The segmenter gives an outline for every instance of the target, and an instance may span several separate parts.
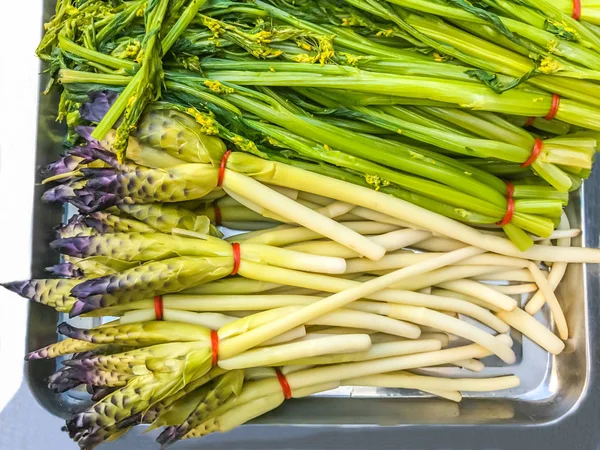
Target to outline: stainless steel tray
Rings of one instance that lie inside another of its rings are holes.
[[[557,293],[566,313],[571,335],[564,352],[557,357],[552,357],[518,332],[512,334],[518,359],[514,365],[506,366],[494,358],[485,359],[486,369],[477,375],[469,372],[467,376],[493,376],[516,373],[521,379],[521,387],[492,394],[467,395],[461,404],[430,398],[416,392],[391,389],[345,387],[302,400],[294,400],[253,423],[269,426],[246,426],[225,435],[211,436],[202,443],[191,441],[178,444],[182,448],[308,448],[365,448],[373,446],[399,448],[509,448],[596,449],[600,445],[598,367],[598,301],[600,293],[599,266],[571,265]],[[60,207],[41,203],[42,186],[37,186],[33,208],[32,277],[44,277],[44,268],[57,262],[60,257],[47,246],[54,237],[53,227],[62,220],[63,212]],[[599,166],[581,191],[573,195],[567,210],[572,226],[583,228],[583,234],[576,245],[599,247],[600,213],[599,209],[600,171]],[[56,369],[56,361],[36,361],[26,364],[25,372],[29,388],[36,399],[53,415],[67,416],[85,401],[85,396],[71,393],[56,395],[47,390],[44,379]],[[36,155],[37,167],[55,159],[61,150],[62,129],[54,120],[57,102],[56,95],[40,96]],[[28,351],[56,341],[56,323],[65,319],[44,306],[32,304],[29,311],[27,343]],[[467,372],[454,368],[437,368],[427,370],[451,376],[465,376]],[[112,445],[116,448],[130,448],[134,438],[129,437]],[[47,0],[44,5],[46,21],[50,16],[55,1]],[[549,312],[545,309],[536,317],[545,324],[549,323]],[[147,436],[135,448],[153,448]]]

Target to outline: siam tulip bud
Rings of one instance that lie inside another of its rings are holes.
[[[68,219],[67,223],[63,225],[56,228],[56,233],[58,238],[66,238],[75,236],[79,236],[95,234],[97,230],[89,227],[84,221],[84,216],[77,214],[72,216]]]
[[[3,283],[2,286],[29,300],[49,306],[61,312],[68,312],[74,304],[76,300],[70,293],[73,288],[83,281],[80,279],[71,279],[59,278],[57,279],[36,279]]]
[[[142,346],[173,342],[192,342],[196,345],[190,347],[184,346],[189,352],[195,347],[209,349],[211,330],[202,326],[180,322],[160,321],[138,323],[112,326],[106,325],[92,329],[77,328],[65,322],[61,323],[57,329],[60,334],[73,339],[98,344],[113,344]],[[129,358],[147,354],[153,350],[159,358],[167,356],[164,352],[170,348],[168,346],[148,349],[141,352],[134,352],[133,354],[119,355],[106,358],[108,362],[113,361],[117,358]],[[173,352],[174,356],[180,356],[177,352]]]
[[[87,280],[78,285],[71,291],[72,295],[80,300],[74,304],[70,314],[74,316],[100,308],[142,299],[151,298],[155,296],[178,291],[222,278],[230,274],[233,268],[233,261],[231,257],[178,257],[163,260],[150,262],[119,273]]]
[[[186,164],[164,169],[150,169],[139,166],[128,172],[120,172],[109,169],[82,169],[82,172],[87,179],[86,188],[115,195],[123,199],[128,198],[131,203],[145,203],[162,202],[171,203],[202,198],[213,190],[217,186],[218,169],[205,164]]]
[[[109,394],[99,402],[67,421],[66,430],[72,438],[76,440],[81,448],[92,448],[114,435],[117,424],[133,416],[146,411],[153,405],[163,400],[192,382],[206,374],[210,370],[211,361],[210,352],[204,351],[190,352],[183,360],[174,359],[169,362],[170,372],[151,373],[133,378],[127,385]]]
[[[84,272],[77,268],[73,263],[69,262],[65,262],[51,266],[45,268],[46,271],[56,276],[63,277],[75,278],[84,277]]]
[[[129,232],[122,233],[112,233],[96,234],[88,236],[79,236],[63,239],[57,239],[50,244],[52,248],[64,254],[75,257],[82,258],[94,256],[103,256],[125,261],[142,261],[161,260],[178,256],[230,256],[232,252],[230,244],[224,241],[215,239],[205,240],[182,237],[158,232],[145,233]]]
[[[171,233],[174,228],[179,228],[194,231],[205,234],[211,234],[214,232],[210,226],[210,222],[206,216],[199,215],[188,209],[174,204],[158,203],[150,203],[148,204],[139,204],[127,205],[123,204],[117,205],[119,209],[128,215],[138,220],[147,224],[155,229],[164,233]]]
[[[218,166],[223,155],[226,151],[226,147],[222,140],[214,135],[218,133],[214,119],[207,115],[192,111],[196,117],[171,109],[152,109],[143,115],[138,124],[136,135],[140,142],[164,151],[178,158],[191,163],[203,163]]]
[[[99,345],[94,343],[75,339],[65,339],[61,341],[31,352],[26,355],[25,359],[28,360],[51,359],[66,355],[82,352],[92,351],[97,349]]]
[[[102,233],[117,232],[128,232],[145,233],[156,232],[156,229],[142,222],[124,217],[104,211],[102,212],[98,211],[88,215],[83,218],[84,223]]]
[[[62,157],[55,161],[44,166],[40,169],[40,173],[44,179],[52,177],[59,175],[70,173],[78,169],[80,165],[84,160],[83,158],[70,154],[66,154],[68,155]]]
[[[157,442],[161,444],[161,448],[165,448],[170,445],[176,442],[197,426],[206,421],[210,414],[212,412],[226,401],[233,395],[237,396],[241,392],[245,373],[241,370],[234,370],[223,375],[199,390],[198,394],[198,403],[185,420],[178,425],[169,426],[157,437]]]

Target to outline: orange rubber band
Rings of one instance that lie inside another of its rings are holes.
[[[211,332],[211,338],[212,360],[212,365],[213,367],[217,365],[218,361],[219,339],[217,331],[213,330]]]
[[[154,297],[154,308],[156,319],[156,320],[161,321],[162,321],[164,316],[164,312],[163,299],[161,295],[159,295]]]
[[[578,21],[580,20],[581,16],[581,1],[579,0],[573,0],[573,5],[572,18]]]
[[[223,156],[220,164],[220,168],[218,176],[217,185],[219,188],[222,184],[224,179],[226,164],[228,158],[231,153],[231,150],[227,150]]]
[[[556,117],[560,104],[560,96],[557,94],[553,94],[552,99],[552,104],[549,113],[543,118],[547,120],[552,120]]]
[[[513,217],[514,213],[515,205],[513,196],[514,194],[514,186],[511,182],[506,182],[507,190],[506,188],[507,209],[505,214],[502,220],[496,223],[497,225],[502,227],[510,223]]]
[[[291,398],[292,394],[290,386],[285,376],[280,370],[276,370],[276,374],[281,387],[285,399],[287,400]]]
[[[535,140],[534,146],[531,153],[529,157],[525,162],[520,165],[524,168],[528,167],[535,162],[541,152],[541,151],[543,147],[543,142],[541,139],[537,138]]]
[[[536,117],[535,116],[531,116],[529,117],[528,117],[524,125],[525,127],[529,127],[533,125],[535,121]]]
[[[238,243],[232,243],[233,257],[234,262],[233,265],[233,269],[230,275],[236,275],[238,272],[241,260],[240,244]]]

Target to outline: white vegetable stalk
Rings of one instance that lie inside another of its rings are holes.
[[[239,404],[211,420],[208,422],[214,422],[213,429],[208,426],[206,428],[210,429],[209,433],[215,431],[225,432],[229,431],[255,418],[263,415],[281,405],[284,401],[284,397],[282,393],[278,393],[267,396],[258,398],[248,402]],[[195,437],[201,436],[204,434],[196,435],[192,434],[188,437]],[[189,436],[185,435],[184,439]]]
[[[475,280],[492,281],[501,281],[524,282],[535,282],[534,277],[530,270],[524,269],[506,270],[505,269],[497,272],[491,272],[487,274],[477,275],[467,278],[471,278]]]
[[[338,327],[344,327],[352,329],[364,329],[414,339],[420,337],[420,330],[418,326],[391,318],[368,312],[339,309],[307,321],[305,325],[321,325]],[[232,337],[253,329],[279,318],[300,310],[303,306],[288,306],[270,310],[268,310],[239,319],[226,325],[219,330],[219,336],[224,339]],[[317,297],[316,301],[323,300]]]
[[[263,342],[320,316],[326,314],[354,301],[380,291],[393,284],[407,278],[422,274],[459,261],[482,252],[479,248],[470,247],[449,253],[432,260],[401,269],[397,271],[358,285],[306,306],[286,317],[283,317],[263,326],[223,342],[220,348],[221,357],[225,359],[236,355]],[[244,264],[240,264],[240,273],[241,275]]]
[[[302,295],[327,296],[324,292],[312,289],[302,288],[291,286],[282,286],[281,288],[277,288],[269,292],[269,294],[278,295]]]
[[[268,281],[278,281],[283,283],[321,291],[338,292],[358,286],[360,282],[346,279],[286,270],[281,268],[273,267],[267,272],[257,265],[242,261],[239,272],[242,276]],[[497,292],[489,287],[471,280],[466,286],[468,292],[497,303],[501,308],[509,310],[516,307],[516,300]],[[408,291],[387,289],[374,294],[367,295],[364,297],[387,302],[413,304],[414,301],[423,301],[423,294]],[[462,283],[470,280],[459,280],[458,283]]]
[[[427,389],[429,390],[424,389],[420,389],[422,392],[430,394],[434,396],[446,399],[452,401],[456,403],[460,403],[463,397],[461,393],[457,391],[447,391],[437,390]]]
[[[562,280],[567,270],[567,263],[554,263],[547,280],[552,290],[556,289]],[[533,315],[538,312],[547,301],[546,294],[540,290],[530,300],[525,307],[525,309],[529,314]],[[568,218],[563,211],[561,222],[558,227],[558,231],[567,230],[570,226]],[[570,236],[558,239],[557,245],[563,247],[569,247],[571,244]]]
[[[204,294],[208,295],[215,294],[250,294],[254,293],[265,292],[282,286],[281,284],[243,278],[241,277],[230,277],[203,284],[181,291],[180,294]]]
[[[434,366],[444,364],[449,364],[453,362],[471,358],[483,358],[491,354],[488,350],[476,344],[417,354],[392,357],[367,361],[336,364],[328,366],[322,366],[292,373],[287,376],[287,380],[291,388],[302,387],[317,383],[379,374],[389,372]],[[503,345],[507,345],[511,341],[508,336],[502,335],[495,338]]]
[[[434,295],[407,292],[397,303],[386,303],[358,301],[346,306],[350,309],[355,309],[363,311],[367,311],[387,316],[393,313],[396,304],[400,304],[452,312],[466,315],[475,319],[495,330],[500,333],[508,333],[509,327],[486,309],[463,300],[456,299],[449,297],[442,297]]]
[[[292,396],[309,395],[320,391],[334,388],[339,385],[339,380],[377,375],[383,372],[391,372],[413,368],[431,366],[441,363],[449,363],[467,358],[489,356],[489,351],[475,344],[467,346],[412,355],[387,358],[371,361],[347,363],[308,369],[287,374],[286,378],[291,389]],[[215,410],[213,417],[189,433],[186,438],[200,436],[213,431],[225,431],[246,422],[279,406],[283,401],[283,395],[278,380],[271,378],[249,382],[244,385],[241,395],[232,398]],[[498,339],[505,344],[510,339],[502,335]],[[445,395],[441,391],[436,395]]]
[[[278,336],[262,343],[261,346],[267,346],[276,345],[296,340],[302,338],[306,336],[306,329],[303,325],[289,330],[289,331]]]
[[[276,408],[285,400],[277,379],[271,379],[245,384],[241,393],[238,397],[233,396],[211,414],[211,418],[196,427],[183,437],[183,439],[196,438],[216,431],[226,432]],[[299,388],[292,390],[292,398],[301,398],[321,392],[336,389],[340,384],[338,380]],[[264,381],[269,381],[270,385],[257,385]]]
[[[299,192],[297,189],[284,187],[275,185],[268,185],[269,188],[274,190],[279,193],[293,200],[297,200],[299,197]]]
[[[458,240],[437,236],[432,237],[424,240],[412,245],[413,248],[430,252],[447,252],[456,250],[464,247],[468,245]]]
[[[218,363],[220,367],[227,370],[242,369],[250,367],[255,367],[275,365],[280,365],[290,359],[290,356],[301,358],[308,358],[321,355],[334,354],[338,354],[367,351],[371,346],[371,342],[368,335],[357,334],[353,335],[328,336],[315,340],[305,340],[298,342],[287,343],[270,347],[255,348],[239,354],[229,359],[220,359]]]
[[[229,241],[234,241],[270,245],[279,247],[296,243],[314,240],[324,238],[318,233],[305,227],[294,227],[290,225],[282,225],[268,230],[264,230],[240,234],[226,239]],[[398,226],[383,223],[360,221],[355,222],[345,222],[343,226],[364,236],[371,235],[377,235],[394,231],[398,229]]]
[[[448,281],[464,279],[478,276],[479,275],[501,272],[506,269],[501,266],[491,266],[483,265],[479,266],[461,265],[455,265],[433,271],[427,274],[407,280],[403,281],[392,286],[393,289],[413,290],[417,290],[436,285]]]
[[[513,364],[516,360],[516,356],[510,347],[502,344],[492,335],[472,325],[465,322],[426,308],[408,306],[392,305],[390,315],[392,317],[418,324],[433,327],[453,334],[457,336],[463,337],[488,349],[499,357],[507,364]]]
[[[418,338],[422,332],[418,326],[398,320],[380,315],[361,311],[355,311],[347,309],[339,309],[310,320],[305,323],[308,325],[316,325],[339,326],[353,328],[361,328],[392,335],[414,339]],[[297,307],[296,311],[300,310],[303,307]]]
[[[385,214],[367,208],[354,206],[351,212],[355,215],[362,218],[376,222],[388,223],[402,227],[411,227],[412,225],[405,221],[400,220]],[[299,194],[299,198],[304,199],[319,205],[324,206],[329,205],[334,202],[334,200],[318,195],[300,191]]]
[[[344,273],[346,266],[345,260],[341,258],[337,258],[306,254],[272,246],[258,244],[240,243],[240,255],[241,259],[270,265],[274,265],[287,268],[311,272],[339,274]],[[185,229],[175,228],[172,234],[198,239],[209,242],[217,242],[222,243],[223,241],[208,235]]]
[[[256,176],[257,180],[284,186],[303,186],[303,190],[379,211],[383,213],[411,223],[417,227],[452,238],[470,245],[479,247],[491,252],[533,260],[560,262],[579,262],[596,263],[600,262],[600,250],[587,248],[553,247],[534,245],[523,253],[509,239],[485,234],[473,228],[446,217],[422,208],[411,203],[367,188],[274,162],[270,162],[274,169]]]
[[[388,253],[404,248],[421,241],[432,235],[429,232],[409,229],[390,231],[389,233],[368,237],[371,241],[384,247]],[[293,244],[285,248],[311,254],[347,258],[358,258],[360,255],[335,242],[329,241],[308,241],[300,243]],[[382,259],[386,258],[394,255],[385,255]],[[403,267],[398,265],[392,268]]]
[[[496,313],[499,318],[522,333],[550,353],[554,355],[558,355],[563,351],[565,344],[559,338],[546,328],[533,317],[518,307],[509,312],[503,311]]]
[[[458,361],[450,364],[473,372],[481,372],[485,367],[485,365],[480,361],[476,359],[467,359]]]
[[[235,317],[217,313],[199,313],[166,308],[163,307],[163,320],[193,324],[205,327],[213,330],[217,330],[238,319]],[[147,322],[156,320],[156,313],[153,308],[150,309],[141,309],[127,312],[120,317],[120,325],[142,322]]]
[[[252,193],[253,201],[264,208],[268,208],[275,213],[344,245],[362,255],[375,260],[380,259],[385,253],[385,249],[373,243],[363,236],[324,216],[303,206],[267,187],[254,179],[230,170],[226,169],[222,188],[242,196]]]
[[[517,306],[516,300],[503,293],[499,292],[488,286],[472,280],[454,280],[438,284],[438,287],[452,291],[461,293],[480,299],[487,303],[490,303],[503,310],[510,311]]]
[[[443,297],[448,297],[453,298],[459,300],[463,300],[469,303],[476,305],[494,312],[500,311],[502,309],[497,306],[484,300],[461,293],[450,290],[438,288],[434,288],[430,294]]]
[[[320,273],[339,274],[345,273],[346,267],[346,263],[344,259],[324,256],[311,255],[286,249],[258,244],[246,243],[240,244],[240,253],[243,259],[250,260],[254,262],[300,270]]]
[[[499,285],[491,284],[487,286],[500,293],[507,295],[518,295],[533,292],[537,292],[538,288],[537,284],[531,283],[526,284],[512,285]]]
[[[353,385],[374,386],[396,388],[407,388],[425,390],[430,389],[435,390],[452,391],[489,392],[510,389],[520,386],[520,379],[516,376],[504,376],[492,378],[446,378],[430,376],[417,375],[409,372],[402,371],[394,373],[383,374],[352,378],[342,381],[342,385]]]
[[[397,291],[403,294],[395,303],[389,303],[366,301],[356,301],[346,306],[347,309],[387,316],[393,311],[393,304],[399,304],[417,306],[463,314],[467,315],[479,321],[500,333],[505,333],[509,331],[508,325],[503,322],[487,310],[479,306],[466,301],[449,297],[444,297],[407,291]],[[307,305],[319,300],[319,297],[303,296],[282,296],[277,302],[277,307],[282,306],[288,306],[284,303],[299,305]],[[217,306],[216,311],[220,310]],[[265,297],[265,301],[269,301]]]
[[[297,358],[284,362],[285,366],[298,365],[308,365],[313,366],[320,365],[333,364],[356,361],[364,361],[378,359],[393,356],[398,356],[440,350],[442,346],[440,341],[435,339],[418,339],[414,340],[396,341],[373,344],[367,351],[360,352],[331,355],[318,356],[306,358]]]
[[[529,269],[537,285],[544,296],[552,313],[554,322],[557,328],[558,333],[561,339],[565,340],[568,339],[569,335],[568,327],[564,313],[554,292],[554,288],[548,281],[536,264],[530,262]]]
[[[284,223],[289,223],[290,221],[285,217],[279,215],[253,202],[252,201],[226,189],[224,189],[227,194],[241,205],[263,217],[274,220],[274,221]]]

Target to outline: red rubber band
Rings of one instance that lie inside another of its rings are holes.
[[[222,224],[222,216],[221,211],[217,203],[216,202],[213,204],[215,220],[215,225],[219,226],[220,225]]]
[[[291,389],[287,380],[284,374],[283,374],[278,370],[276,370],[276,374],[284,395],[285,400],[291,399],[292,395]]]
[[[497,225],[502,227],[510,223],[513,217],[514,213],[515,205],[513,196],[514,194],[514,186],[511,182],[506,182],[506,186],[507,186],[506,190],[507,208],[506,212],[502,220],[496,223]]]
[[[553,94],[552,99],[552,103],[551,108],[549,112],[544,118],[547,120],[552,120],[556,117],[560,104],[560,96],[557,94]]]
[[[228,158],[231,153],[231,150],[227,150],[223,156],[220,164],[220,168],[218,176],[217,185],[219,188],[222,184],[224,179],[226,164]]]
[[[581,1],[579,0],[573,0],[573,5],[572,18],[578,21],[580,20],[581,14]]]
[[[218,361],[219,339],[217,331],[213,330],[211,332],[211,338],[212,360],[212,365],[213,367],[217,365]]]
[[[534,116],[530,116],[532,117],[528,117],[524,125],[525,127],[529,127],[533,125],[535,121],[536,117]]]
[[[164,316],[164,312],[163,299],[161,295],[159,295],[154,297],[154,308],[156,319],[156,320],[161,321],[162,321]]]
[[[241,260],[240,244],[238,243],[232,243],[233,257],[234,262],[233,265],[233,269],[231,273],[231,275],[236,275],[239,269],[240,264]]]
[[[535,140],[534,146],[531,153],[529,157],[525,162],[520,165],[524,168],[528,167],[535,162],[535,161],[538,157],[543,147],[543,142],[541,139],[537,138]]]

